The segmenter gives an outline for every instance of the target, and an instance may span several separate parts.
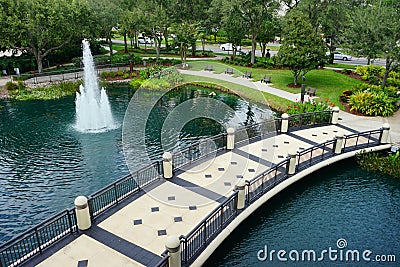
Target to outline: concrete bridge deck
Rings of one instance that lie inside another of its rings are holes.
[[[166,237],[173,235],[177,236],[186,235],[224,201],[232,195],[235,186],[240,179],[249,180],[264,172],[287,157],[289,149],[303,150],[332,139],[339,134],[348,135],[359,132],[344,125],[338,124],[295,131],[284,134],[274,135],[239,146],[230,151],[218,154],[214,157],[198,161],[181,171],[177,171],[172,179],[162,179],[150,185],[132,199],[121,205],[114,208],[99,218],[91,228],[74,236],[27,262],[27,266],[147,266],[155,266],[162,259],[160,255],[165,249]],[[368,142],[367,138],[360,138],[359,143]]]

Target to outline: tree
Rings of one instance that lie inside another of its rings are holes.
[[[230,7],[237,10],[241,16],[247,23],[250,31],[252,44],[251,55],[251,64],[255,63],[256,40],[258,35],[260,32],[260,26],[264,21],[264,20],[278,9],[279,5],[275,0],[233,0],[230,5]],[[230,8],[230,13],[232,10]]]
[[[155,40],[156,50],[156,58],[158,59],[160,55],[161,45],[163,38],[163,33],[165,25],[168,25],[169,19],[166,8],[162,0],[146,0],[140,3],[140,7],[141,11],[141,21],[142,29],[150,36]]]
[[[36,60],[38,71],[42,73],[43,69],[42,60],[51,52],[59,49],[71,41],[73,37],[82,33],[80,28],[82,24],[81,17],[81,13],[82,9],[87,8],[80,1],[58,0],[31,0],[9,1],[1,1],[2,13],[7,19],[1,23],[7,23],[7,25],[1,25],[0,33],[2,37],[0,43],[4,46],[10,48],[26,48],[32,52]]]
[[[267,43],[272,42],[274,41],[276,36],[280,35],[281,29],[281,22],[279,17],[275,15],[270,15],[260,26],[260,31],[258,35],[257,40],[260,44],[262,57],[265,57]]]
[[[320,35],[315,32],[315,30],[307,16],[306,16],[301,12],[296,12],[293,10],[285,16],[283,31],[283,41],[277,56],[282,66],[290,69],[294,76],[294,85],[297,85],[300,74],[305,75],[309,70],[314,69],[322,62],[325,55],[325,45]]]
[[[89,5],[91,16],[88,18],[92,26],[91,31],[91,35],[99,38],[101,37],[105,38],[108,43],[110,52],[111,57],[113,53],[112,40],[113,34],[112,29],[117,26],[121,16],[122,9],[120,8],[121,4],[120,0],[112,0],[114,1],[106,0],[89,0]]]
[[[183,23],[177,24],[175,26],[175,32],[176,36],[175,43],[179,48],[183,67],[187,67],[186,60],[188,50],[191,45],[197,40],[199,33],[199,28],[198,24],[191,23],[185,22],[181,22]]]
[[[232,11],[223,18],[223,23],[222,28],[226,31],[228,39],[228,42],[232,43],[233,51],[233,55],[236,55],[238,45],[241,45],[241,41],[245,36],[248,30],[248,25],[246,21],[242,18],[237,10],[230,10]]]
[[[398,66],[400,59],[400,31],[399,4],[391,1],[381,1],[372,1],[368,4],[359,6],[354,12],[354,16],[350,16],[350,23],[347,31],[345,31],[347,40],[348,47],[355,53],[360,53],[370,58],[375,58],[377,54],[382,54],[386,60],[384,76],[382,80],[382,87],[386,87],[386,80],[389,73]]]

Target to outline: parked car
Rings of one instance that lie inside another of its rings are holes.
[[[220,49],[223,51],[231,51],[233,50],[233,46],[232,43],[227,43],[220,45]],[[236,46],[236,50],[238,51],[241,51],[241,46]]]
[[[337,60],[343,60],[345,61],[352,60],[352,56],[344,54],[343,53],[339,51],[335,51],[334,54],[334,59]],[[326,55],[329,56],[330,54],[330,52],[327,52]]]
[[[139,36],[137,40],[138,44],[154,45],[154,41],[148,37]]]

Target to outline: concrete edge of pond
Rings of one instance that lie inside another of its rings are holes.
[[[353,157],[358,153],[364,150],[369,152],[390,149],[391,144],[386,144],[375,147],[353,151],[338,155],[321,162],[310,167],[299,173],[292,176],[278,185],[262,196],[244,210],[228,225],[218,235],[205,249],[190,266],[203,266],[208,259],[214,252],[235,229],[255,211],[268,201],[270,199],[291,185],[297,182],[303,178],[316,171],[322,168],[342,160]]]

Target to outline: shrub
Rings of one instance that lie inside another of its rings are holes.
[[[10,81],[5,84],[5,89],[9,91],[17,90],[18,89],[18,85],[15,83]]]
[[[368,66],[357,66],[355,71],[358,75],[367,77],[372,76],[382,77],[384,75],[385,69],[384,67],[380,66],[370,65],[366,65]]]
[[[114,71],[110,71],[109,74],[110,79],[111,78],[115,78],[116,77],[116,73]]]
[[[311,101],[300,103],[302,102],[297,103],[292,106],[289,106],[286,112],[290,115],[311,112],[321,111],[328,110],[330,109],[329,100],[327,99],[326,98],[325,102],[315,102]]]
[[[340,96],[340,100],[346,103],[348,103],[349,99],[350,95],[351,96],[353,92],[350,90],[345,90]]]
[[[400,79],[392,78],[387,78],[386,85],[387,86],[391,86],[396,87],[400,89]]]
[[[393,114],[396,109],[396,101],[383,92],[384,91],[378,92],[360,91],[356,92],[349,97],[349,103],[351,107],[351,110],[354,110],[370,116],[389,116],[393,115]]]
[[[360,166],[362,168],[368,171],[372,171],[382,173],[393,177],[400,178],[400,155],[399,150],[395,153],[385,156],[377,152],[366,153],[365,151],[360,152],[362,153],[357,153],[355,157],[357,162]]]
[[[129,73],[125,73],[122,75],[123,79],[128,79],[129,77]]]
[[[100,78],[107,79],[108,77],[108,72],[101,72],[100,76],[102,77]]]
[[[129,84],[135,89],[137,89],[141,87],[145,80],[143,79],[135,79],[131,80]]]
[[[118,76],[122,77],[124,74],[124,72],[122,71],[118,71],[117,73],[117,77]]]

